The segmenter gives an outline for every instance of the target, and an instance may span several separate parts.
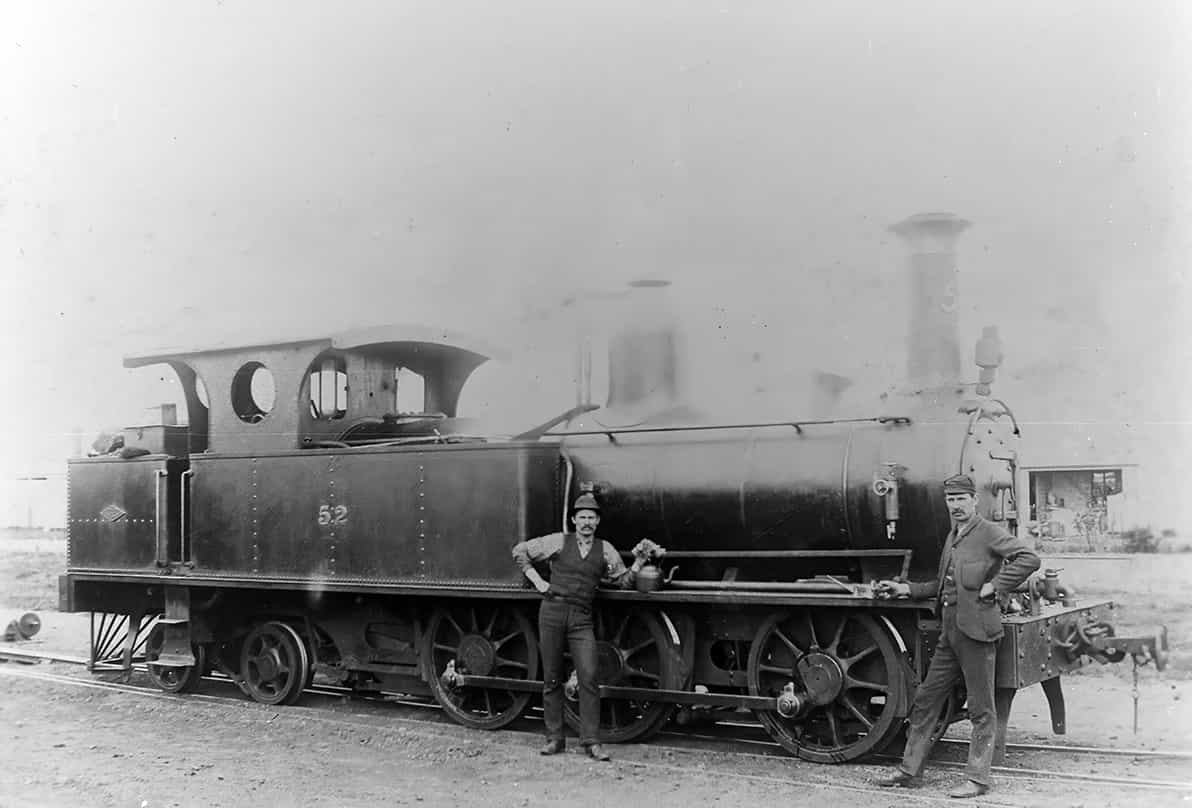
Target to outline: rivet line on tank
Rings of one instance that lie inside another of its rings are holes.
[[[257,504],[258,470],[256,458],[252,458],[250,465],[250,482],[252,489],[251,502],[252,522],[252,559],[254,572],[260,572],[259,521],[257,511]]]

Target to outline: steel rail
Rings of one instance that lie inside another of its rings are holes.
[[[61,662],[82,665],[90,664],[90,660],[84,656],[61,654],[54,652],[38,652],[15,649],[0,648],[0,660],[4,660],[20,662],[35,663],[46,661],[51,662]]]
[[[1183,791],[1192,790],[1192,784],[1163,780],[1146,780],[1141,778],[1086,775],[1067,775],[1046,771],[1012,768],[994,767],[994,772],[1007,775],[1016,780],[1053,782],[1057,781]],[[15,676],[95,689],[103,689],[135,695],[165,698],[177,695],[159,691],[151,687],[81,680],[70,676],[15,670],[8,673]],[[837,782],[809,781],[791,778],[763,776],[734,772],[733,777],[761,780],[781,784],[832,788],[845,791],[886,794],[890,792],[864,786]],[[226,698],[201,694],[187,694],[182,698],[225,706],[236,705],[243,708],[269,710],[274,705],[265,705],[249,700],[230,700]],[[667,769],[683,772],[702,770],[706,767],[689,767],[621,759],[621,764],[649,769]],[[682,747],[651,744],[644,747],[652,750],[675,751],[690,754],[708,751]],[[313,718],[323,723],[359,727],[358,723],[322,716],[303,715],[305,719]],[[946,798],[924,793],[901,793],[900,798],[946,802]],[[433,726],[423,719],[405,717],[401,722],[417,724],[421,729]],[[738,758],[761,757],[772,761],[775,755],[732,752]],[[951,769],[963,769],[963,763],[937,762],[932,764]],[[536,737],[537,733],[511,730],[524,736]],[[277,717],[279,709],[270,720]]]
[[[1171,759],[1192,760],[1192,752],[1138,749],[1105,748],[1081,746],[1014,743],[1007,743],[1006,750],[1099,755],[1118,757],[1136,757],[1160,759]],[[936,742],[951,745],[968,745],[968,740],[957,738],[945,737]]]
[[[140,687],[82,680],[69,676],[0,668],[0,675],[111,691],[154,698],[176,698],[180,701],[193,701],[218,706],[254,710],[263,714],[273,711],[267,721],[272,721],[293,708],[262,704],[251,700],[236,700],[199,694],[170,694],[151,687]],[[889,790],[838,782],[778,777],[765,777],[751,774],[716,771],[700,765],[660,764],[644,761],[620,758],[617,764],[639,769],[665,771],[694,776],[729,776],[761,782],[768,782],[790,787],[802,787],[889,796]],[[370,729],[383,731],[391,728],[394,723],[415,726],[418,730],[435,734],[436,725],[423,719],[411,718],[387,719],[385,724],[363,722]],[[303,711],[301,719],[331,726],[360,730],[362,722],[322,715],[311,715],[309,711]],[[919,802],[947,804],[951,802],[947,797],[923,793],[905,793],[898,796],[905,802]],[[503,732],[522,737],[529,745],[541,739],[539,731],[513,730],[506,728]],[[665,747],[656,745],[648,748],[692,754],[694,750],[678,747]],[[437,725],[454,730],[467,730],[453,722]],[[357,718],[369,718],[359,714],[352,714]]]
[[[276,709],[275,717],[287,708],[276,705],[268,705],[249,700],[234,700],[206,694],[171,694],[152,687],[81,679],[72,676],[19,669],[0,668],[0,674],[87,688],[106,690],[155,698],[177,698],[218,704],[222,706],[236,705],[247,708]],[[1054,782],[1058,781],[1099,785],[1125,786],[1163,790],[1192,791],[1192,782],[1188,782],[1083,774],[1070,774],[1051,771],[995,766],[992,771],[1016,780]],[[843,790],[889,794],[888,790],[875,789],[843,783],[803,781],[786,778],[733,773],[734,777],[763,780],[786,784],[836,788]],[[656,744],[642,744],[645,749],[690,753],[705,751],[681,747]],[[932,766],[962,770],[966,764],[959,762],[933,761]],[[947,801],[932,795],[900,792],[900,798],[908,798]],[[762,757],[772,761],[776,755],[739,752],[730,752],[736,757]],[[659,768],[660,764],[621,760],[623,764],[649,768]],[[327,723],[355,725],[350,722],[319,716],[317,720]],[[427,727],[433,725],[421,719],[406,718],[401,720]],[[695,770],[690,767],[673,767],[680,771]],[[517,730],[505,730],[526,735],[537,735]],[[221,678],[222,682],[232,684],[231,679]],[[729,739],[715,738],[723,742]],[[878,758],[891,759],[886,755]],[[709,740],[713,736],[702,736]],[[313,718],[305,714],[303,718]],[[424,706],[416,703],[411,706]]]
[[[1192,760],[1192,751],[1093,747],[1087,746],[1035,744],[1007,742],[1006,751],[1079,754],[1094,756],[1147,758],[1158,760]],[[433,700],[412,699],[405,694],[386,691],[361,691],[337,685],[315,684],[303,691],[320,696],[355,699],[441,711],[441,707]],[[726,743],[737,743],[771,748],[782,757],[791,757],[778,743],[770,739],[753,739],[731,734],[714,735],[687,730],[664,730],[658,735],[677,738],[691,738]],[[88,663],[87,658],[74,655],[0,648],[0,659],[28,663],[57,662],[83,666]],[[54,681],[121,688],[134,692],[165,696],[179,695],[160,691],[153,687],[104,682],[91,682],[64,675],[29,671],[35,677],[48,677]],[[760,724],[719,720],[717,726],[766,732]],[[234,686],[235,682],[224,674],[214,673],[203,677],[207,681]],[[968,740],[945,736],[936,743],[952,746],[967,745]],[[993,767],[995,772],[1011,774],[1034,771],[1013,767]],[[934,760],[932,765],[961,766],[965,764]],[[147,670],[144,664],[135,664],[132,669],[142,673]],[[1037,772],[1052,778],[1068,776],[1050,772]],[[1124,782],[1136,783],[1134,778],[1119,778]],[[201,696],[187,693],[184,697]],[[208,697],[223,701],[223,697]]]
[[[1134,757],[1181,760],[1192,760],[1192,750],[1168,750],[1095,747],[1091,746],[1038,744],[1015,742],[1007,742],[1006,747],[1007,751],[1035,752],[1051,752],[1119,757]],[[715,725],[723,727],[737,727],[765,732],[764,727],[756,723],[729,721],[718,721]],[[945,735],[936,743],[951,746],[967,746],[969,740]],[[749,743],[763,744],[776,743],[769,740],[761,741],[742,739]],[[705,736],[709,738],[714,738],[719,736]]]

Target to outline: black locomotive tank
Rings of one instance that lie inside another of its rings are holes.
[[[949,519],[942,497],[942,480],[961,471],[974,475],[980,490],[984,516],[1001,522],[1014,519],[1011,485],[1017,436],[1005,409],[950,396],[930,405],[909,396],[902,411],[866,418],[709,428],[707,419],[664,418],[599,434],[601,410],[563,440],[563,451],[578,487],[593,487],[606,502],[601,534],[626,540],[649,536],[675,551],[736,551],[738,562],[755,552],[754,562],[735,563],[739,575],[755,580],[781,580],[792,572],[767,551],[834,551],[913,550],[911,574],[933,574]],[[686,574],[723,572],[723,565],[684,561]],[[832,573],[821,557],[813,566],[815,574]]]

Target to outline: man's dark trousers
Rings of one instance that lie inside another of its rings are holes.
[[[920,775],[931,749],[930,735],[938,720],[945,701],[962,676],[966,686],[968,710],[972,725],[972,730],[966,775],[972,781],[989,786],[996,730],[996,714],[994,698],[994,682],[997,642],[982,642],[967,636],[957,627],[955,606],[945,606],[941,618],[941,637],[925,677],[915,695],[902,762],[899,768],[905,773],[915,776]]]
[[[557,597],[542,601],[539,613],[539,640],[543,666],[544,689],[543,694],[544,715],[548,739],[561,741],[564,737],[563,704],[564,695],[562,678],[565,648],[569,647],[578,678],[581,726],[580,743],[587,746],[598,742],[599,714],[599,701],[595,678],[597,661],[596,646],[590,608],[573,605]]]

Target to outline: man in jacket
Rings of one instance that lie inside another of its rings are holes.
[[[600,518],[600,506],[593,495],[584,493],[574,502],[572,520],[576,532],[551,534],[519,543],[513,547],[513,557],[526,577],[545,598],[539,610],[539,641],[544,681],[543,702],[547,741],[540,754],[551,755],[564,751],[563,700],[563,668],[565,647],[569,646],[578,681],[581,725],[580,742],[592,759],[607,761],[610,757],[598,741],[599,717],[599,699],[595,676],[597,667],[596,646],[591,615],[592,603],[599,583],[609,583],[622,588],[631,588],[642,562],[639,557],[628,570],[612,544],[595,537]],[[532,565],[536,562],[550,562],[551,579],[549,584]]]
[[[999,597],[1010,593],[1041,565],[1039,558],[1025,543],[977,514],[976,488],[971,477],[961,474],[947,479],[944,484],[945,500],[954,523],[942,549],[937,579],[925,583],[880,581],[877,588],[881,595],[919,599],[936,598],[940,607],[941,635],[926,675],[915,694],[902,762],[894,773],[878,782],[885,787],[912,786],[921,773],[931,748],[930,736],[945,701],[962,676],[965,686],[972,729],[965,783],[949,794],[957,798],[976,797],[988,792],[997,721],[994,701],[996,650],[1003,633]]]

